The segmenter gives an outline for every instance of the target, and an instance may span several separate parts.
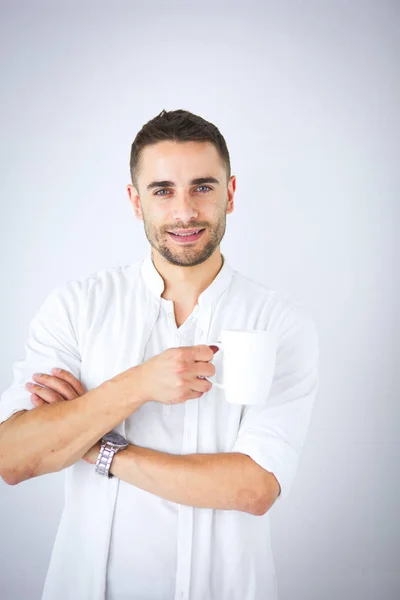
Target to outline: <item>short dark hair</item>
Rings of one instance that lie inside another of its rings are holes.
[[[216,126],[197,115],[185,110],[179,109],[172,111],[163,110],[158,115],[146,123],[137,134],[131,146],[130,163],[130,170],[132,183],[137,189],[137,177],[139,169],[139,162],[143,148],[148,145],[163,141],[171,140],[183,142],[188,141],[209,141],[214,145],[219,154],[226,169],[228,182],[231,175],[231,169],[229,152],[224,138]]]

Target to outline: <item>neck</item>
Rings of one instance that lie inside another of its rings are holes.
[[[151,252],[153,264],[163,279],[164,281],[164,290],[161,296],[165,299],[181,303],[189,304],[194,306],[197,302],[200,295],[213,281],[221,269],[223,264],[223,259],[219,247],[207,260],[200,264],[189,267],[184,267],[171,264],[152,248]]]

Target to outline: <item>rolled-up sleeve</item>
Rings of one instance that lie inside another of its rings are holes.
[[[24,358],[15,362],[12,367],[13,379],[11,385],[0,395],[0,424],[19,411],[35,408],[31,401],[31,393],[25,387],[25,383],[32,381],[32,376],[35,372],[51,374],[53,368],[58,367],[69,371],[80,380],[81,364],[81,358],[79,350],[79,315],[81,299],[81,282],[77,280],[71,280],[59,286],[49,293],[29,324],[27,340],[25,346]]]
[[[285,317],[279,329],[277,340],[277,353],[273,380],[265,402],[259,405],[245,406],[237,438],[232,451],[246,454],[266,470],[273,473],[278,481],[281,489],[278,499],[286,499],[295,478],[302,449],[306,438],[319,385],[319,347],[316,325],[310,314],[300,304],[296,304]]]

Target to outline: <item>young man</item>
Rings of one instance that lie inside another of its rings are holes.
[[[31,323],[25,359],[14,364],[14,382],[1,396],[0,407],[0,475],[10,484],[66,468],[65,504],[43,592],[43,600],[254,600],[277,599],[277,587],[270,543],[268,511],[276,500],[288,497],[310,421],[318,385],[318,341],[314,321],[305,308],[233,270],[219,250],[228,215],[233,211],[236,180],[230,173],[229,154],[223,136],[214,125],[184,110],[164,111],[142,127],[131,147],[131,183],[126,187],[137,219],[141,219],[152,251],[143,262],[101,270],[79,280],[69,281],[49,294]],[[263,404],[255,406],[230,405],[207,378],[215,374],[213,342],[223,329],[267,329],[276,333],[278,342],[274,380]]]

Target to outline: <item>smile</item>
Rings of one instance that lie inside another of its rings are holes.
[[[190,243],[198,240],[202,235],[205,229],[199,229],[201,230],[196,230],[182,231],[178,233],[168,232],[168,235],[176,242],[182,244],[186,243]]]

